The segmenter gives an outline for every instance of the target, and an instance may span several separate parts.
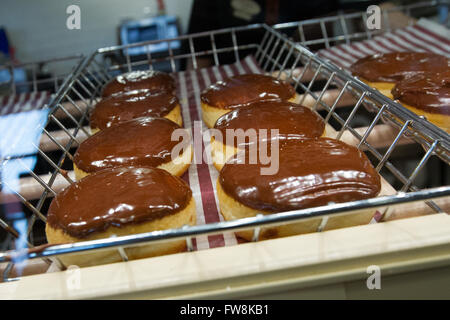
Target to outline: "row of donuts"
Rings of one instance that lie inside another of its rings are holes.
[[[358,77],[364,82],[373,87],[389,98],[398,100],[404,107],[421,116],[425,116],[430,121],[447,132],[450,132],[450,59],[445,56],[434,53],[420,52],[390,52],[392,53],[378,54],[360,59],[350,66],[350,70],[354,76]]]
[[[195,203],[191,190],[185,181],[179,178],[189,167],[193,154],[192,146],[182,152],[177,159],[172,159],[171,152],[177,142],[171,139],[172,133],[181,128],[182,122],[180,104],[176,94],[175,80],[168,74],[157,71],[134,71],[116,76],[103,87],[100,100],[96,104],[90,114],[90,128],[92,135],[79,144],[73,158],[73,167],[77,181],[62,191],[52,200],[47,214],[46,235],[49,244],[68,243],[101,239],[181,227],[185,225],[195,225],[197,216]],[[184,251],[187,244],[182,240],[163,243],[125,248],[124,252],[129,259],[135,259]],[[116,249],[60,257],[65,265],[88,266],[122,261],[122,257]]]
[[[380,192],[379,178],[365,156],[360,153],[359,160],[352,163],[364,164],[366,178],[372,182],[359,185],[360,194],[349,197],[343,188],[333,186],[326,191],[330,193],[337,192],[347,200],[337,197],[332,199],[316,194],[312,197],[315,201],[314,205],[297,205],[305,199],[301,189],[305,186],[313,190],[317,186],[313,183],[303,185],[294,177],[314,176],[313,180],[324,182],[324,172],[319,174],[315,166],[323,165],[328,175],[336,170],[346,171],[352,166],[342,158],[332,159],[339,164],[334,170],[327,160],[334,158],[323,152],[326,147],[318,148],[320,144],[325,144],[323,138],[301,143],[291,138],[281,143],[280,159],[280,168],[288,167],[291,163],[284,161],[285,151],[290,144],[309,145],[310,152],[299,147],[293,148],[291,161],[309,168],[296,174],[292,168],[285,172],[269,177],[257,177],[262,183],[256,183],[250,174],[252,166],[239,166],[231,165],[239,162],[236,158],[226,164],[217,184],[222,213],[227,220],[239,217],[253,216],[260,213],[276,212],[327,204],[325,198],[332,202],[340,202],[367,198],[375,196]],[[395,98],[407,108],[420,115],[425,115],[428,119],[448,132],[450,127],[450,79],[449,67],[450,61],[447,57],[431,53],[415,52],[395,52],[362,58],[351,66],[352,73],[390,98]],[[283,134],[312,138],[302,130],[295,132],[289,131],[302,123],[299,117],[295,118],[292,105],[290,112],[282,112],[282,108],[272,103],[273,111],[267,103],[250,103],[246,109],[236,110],[246,104],[241,99],[249,89],[238,80],[217,84],[202,96],[202,105],[205,123],[210,126],[212,115],[225,114],[233,109],[228,115],[220,116],[213,127],[222,130],[232,128],[261,128],[265,129],[276,128]],[[309,233],[317,228],[332,228],[360,224],[370,218],[370,212],[343,219],[335,218],[323,225],[323,220],[299,225],[299,230],[305,233],[305,227]],[[228,157],[223,154],[236,154],[238,147],[225,145],[213,141],[212,155],[215,160],[215,166],[220,170]],[[319,126],[311,126],[314,122],[311,118],[307,121],[310,126],[305,130],[310,134],[316,130],[316,138],[322,132]],[[273,228],[267,231],[271,236],[279,234],[291,234],[282,228]],[[270,97],[262,90],[256,92],[249,100],[255,99],[259,96]],[[241,91],[238,99],[233,100],[234,86],[238,86]],[[296,100],[291,94],[292,90],[287,90],[284,96],[285,100]],[[288,199],[287,205],[276,207],[281,203],[280,199]],[[211,96],[218,96],[215,91],[223,91],[216,102]],[[291,181],[295,188],[289,188],[289,184],[279,181]],[[228,108],[218,102],[224,102],[226,96]],[[334,152],[345,147],[342,143]],[[290,226],[284,229],[291,231],[295,228]],[[326,189],[321,182],[321,192]],[[341,143],[327,139],[329,143]],[[346,161],[352,156],[345,155]],[[251,234],[247,233],[246,238],[250,238]],[[276,186],[272,190],[269,186]],[[344,162],[347,167],[341,166]],[[340,180],[334,177],[333,181]]]
[[[221,213],[226,221],[266,214],[301,209],[370,198],[377,196],[381,189],[380,177],[364,153],[354,147],[326,136],[325,122],[315,111],[295,103],[298,99],[295,89],[288,83],[269,76],[245,74],[237,76],[215,83],[202,93],[201,98],[204,124],[221,132],[223,138],[228,130],[254,131],[256,138],[252,141],[234,139],[218,141],[213,136],[211,146],[211,154],[215,167],[220,171],[216,187]],[[369,223],[375,213],[371,209],[350,217],[316,218],[297,223],[260,229],[259,238],[264,239],[299,234]],[[260,154],[261,148],[268,148],[266,154],[278,154],[273,159],[277,168],[269,173],[263,173],[268,164],[261,159],[252,163],[247,155],[251,153],[251,146]],[[242,231],[237,234],[247,240],[252,240],[252,231]],[[278,130],[272,134],[266,134],[272,130]]]

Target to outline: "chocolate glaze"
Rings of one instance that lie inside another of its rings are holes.
[[[419,74],[408,78],[396,84],[392,91],[393,97],[406,104],[423,110],[430,113],[436,113],[450,115],[450,72],[448,69],[446,72],[438,73],[433,73]]]
[[[122,227],[127,225],[152,221],[179,212],[187,206],[192,196],[191,190],[184,181],[161,169],[145,167],[119,167],[112,169],[106,169],[90,175],[71,185],[58,194],[53,200],[48,211],[47,222],[52,228],[61,229],[72,237],[83,238],[95,232],[102,232],[111,226]]]
[[[125,122],[98,132],[81,143],[74,156],[73,161],[78,168],[89,173],[97,171],[106,168],[121,166],[149,166],[156,167],[171,160],[171,151],[174,146],[180,142],[171,140],[171,136],[173,131],[180,128],[177,124],[165,118],[148,118],[139,118]]]
[[[450,65],[450,60],[444,56],[432,53],[416,52],[392,52],[394,53],[378,54],[360,59],[349,68],[354,75],[371,82],[397,82],[407,77],[418,73],[429,72],[436,73],[447,69]]]
[[[295,103],[276,101],[260,101],[252,103],[245,107],[236,109],[220,117],[213,128],[220,130],[226,143],[232,143],[232,141],[226,141],[226,129],[242,129],[245,131],[249,129],[255,129],[258,138],[260,129],[266,129],[268,137],[270,137],[270,129],[279,129],[279,134],[288,135],[293,135],[305,138],[312,138],[319,137],[323,134],[325,125],[321,117],[310,109]]]
[[[134,119],[140,117],[163,117],[179,104],[178,98],[170,93],[162,92],[153,92],[147,89],[142,89],[117,93],[105,98],[98,102],[92,112],[90,119],[90,124],[91,128],[98,128],[102,130],[122,122]]]
[[[224,109],[230,109],[243,106],[251,102],[263,100],[288,100],[294,97],[295,93],[294,88],[285,82],[269,76],[258,74],[245,74],[239,75],[219,81],[207,88],[201,95],[202,102],[211,106]]]
[[[270,212],[278,212],[326,205],[330,202],[339,203],[375,197],[379,192],[381,187],[379,175],[374,169],[364,153],[355,148],[337,140],[326,138],[309,139],[285,138],[280,141],[279,152],[279,171],[273,175],[260,175],[261,164],[246,164],[243,158],[236,156],[227,162],[220,172],[219,181],[225,193],[250,208]]]
[[[134,71],[119,75],[105,85],[102,91],[102,97],[105,97],[117,92],[141,89],[149,89],[153,91],[163,91],[173,93],[175,89],[175,80],[170,75],[163,72],[151,70],[144,71]]]

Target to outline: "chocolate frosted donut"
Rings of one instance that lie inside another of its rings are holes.
[[[252,103],[245,107],[236,109],[224,115],[218,119],[214,127],[222,133],[222,141],[212,138],[212,157],[216,168],[220,170],[227,159],[234,154],[248,142],[246,141],[238,141],[238,139],[227,139],[227,130],[234,130],[231,132],[241,129],[250,135],[254,133],[253,140],[258,140],[261,138],[271,138],[271,130],[278,130],[278,134],[285,135],[290,135],[303,138],[315,138],[324,135],[325,124],[323,120],[317,113],[306,107],[291,102],[273,101],[260,101]]]
[[[219,181],[224,191],[242,204],[258,210],[277,212],[325,205],[330,202],[338,203],[369,198],[376,196],[380,190],[380,178],[363,152],[338,140],[326,138],[304,140],[300,139],[288,139],[280,141],[279,156],[279,170],[277,174],[263,176],[259,174],[261,165],[244,164],[242,159],[237,157],[227,162],[220,173]]]
[[[288,100],[294,97],[295,93],[294,88],[287,83],[270,76],[258,74],[242,74],[217,82],[204,91],[201,96],[202,102],[217,108],[232,109],[245,105],[251,102],[263,100]]]
[[[432,53],[418,52],[392,52],[394,53],[378,54],[360,59],[350,67],[351,71],[354,75],[371,82],[396,82],[414,74],[426,72],[433,72],[431,73],[441,72],[449,67],[449,59],[444,56]]]
[[[186,207],[192,196],[191,191],[184,181],[170,174],[164,170],[148,167],[118,167],[100,171],[85,178],[70,186],[57,195],[49,207],[47,219],[48,224],[54,228],[60,229],[72,237],[83,238],[95,232],[102,232],[112,226],[119,228],[131,224],[153,221],[178,212]]]
[[[216,120],[224,114],[232,110],[249,104],[256,101],[270,100],[283,101],[294,101],[296,97],[296,93],[293,87],[288,83],[270,76],[258,74],[244,74],[239,75],[219,81],[207,88],[201,95],[201,101],[203,114],[203,119],[208,127],[213,127]]]
[[[439,73],[433,73],[419,74],[406,79],[397,83],[392,92],[394,98],[400,101],[430,113],[437,113],[450,115],[450,70],[445,72]]]
[[[312,138],[322,136],[325,126],[324,121],[319,115],[308,108],[295,103],[279,101],[260,101],[249,104],[247,107],[234,110],[218,119],[214,128],[220,130],[225,136],[227,128],[235,130],[240,128],[244,130],[253,129],[257,130],[262,129],[270,130],[275,129],[279,130],[279,134],[290,134],[300,136],[306,138]]]
[[[245,163],[247,159],[236,156],[228,161],[220,172],[217,185],[221,211],[226,220],[230,220],[253,216],[259,213],[265,214],[321,206],[331,203],[338,203],[371,198],[377,196],[381,188],[380,178],[363,152],[340,141],[328,138],[305,139],[281,137],[279,147],[278,172],[271,175],[261,175],[261,168],[268,165]],[[322,219],[314,219],[303,222],[267,229],[262,234],[262,238],[268,238],[317,231]],[[374,212],[370,210],[345,219],[341,217],[330,217],[325,228],[336,228],[359,224],[368,223],[372,217]],[[251,233],[240,233],[246,239],[251,239]]]
[[[117,93],[104,98],[97,103],[90,116],[90,123],[91,131],[95,132],[129,120],[141,117],[165,117],[182,126],[182,121],[180,107],[177,97],[170,93],[164,92],[156,92],[146,89],[135,90]]]
[[[189,186],[182,180],[161,169],[145,167],[119,167],[111,169],[106,169],[95,173],[71,185],[58,194],[53,200],[48,210],[46,230],[47,238],[49,243],[60,243],[84,241],[153,231],[181,227],[185,224],[195,224],[196,217],[195,206]],[[184,250],[184,241],[177,241],[159,245],[154,243],[150,246],[129,248],[125,249],[129,258],[139,258]],[[89,265],[118,261],[122,260],[115,249],[105,252],[92,253],[84,256],[68,256],[70,264]]]
[[[450,60],[444,56],[432,53],[416,52],[393,52],[395,53],[379,54],[363,58],[354,63],[350,68],[354,76],[360,77],[360,79],[371,87],[375,88],[383,94],[389,96],[396,82],[416,74],[427,72],[437,73],[449,68]]]
[[[74,156],[74,168],[77,180],[88,174],[107,168],[111,168],[119,166],[146,166],[159,167],[164,169],[175,175],[181,175],[189,166],[192,156],[192,148],[188,147],[177,159],[172,159],[172,150],[180,141],[172,141],[172,135],[175,130],[182,129],[176,123],[164,118],[151,118],[147,117],[134,119],[103,130],[93,135],[81,143]]]
[[[412,76],[397,83],[392,91],[393,98],[398,100],[407,108],[420,115],[426,116],[428,120],[447,131],[450,131],[450,70],[439,73],[425,73]]]
[[[170,75],[163,72],[151,70],[144,71],[134,71],[119,75],[105,85],[102,91],[102,97],[106,97],[118,92],[135,90],[140,89],[148,89],[154,91],[162,91],[172,93],[174,92],[176,88],[174,79]]]

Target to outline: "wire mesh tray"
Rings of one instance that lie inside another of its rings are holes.
[[[44,127],[39,128],[43,134],[36,149],[38,161],[45,164],[49,174],[27,167],[23,157],[2,159],[2,168],[13,161],[25,167],[27,173],[12,185],[3,184],[1,202],[8,204],[21,203],[27,218],[25,232],[18,232],[8,221],[0,220],[4,235],[4,252],[0,254],[0,262],[8,263],[2,275],[5,281],[15,279],[14,263],[27,259],[42,258],[49,263],[53,262],[64,268],[56,257],[61,254],[116,248],[124,261],[128,259],[121,248],[133,245],[178,238],[186,238],[188,250],[195,250],[194,238],[225,234],[244,229],[253,229],[256,242],[261,227],[332,215],[350,214],[366,208],[379,208],[379,219],[390,219],[445,211],[450,189],[440,181],[424,186],[415,186],[415,181],[427,165],[448,170],[450,145],[447,136],[431,124],[411,113],[406,112],[396,104],[347,74],[337,67],[321,59],[304,47],[290,40],[286,36],[267,26],[261,24],[182,36],[176,39],[182,42],[185,52],[172,50],[170,44],[174,39],[154,41],[99,49],[91,56],[83,60],[61,86],[49,104],[48,121]],[[174,73],[193,72],[198,75],[205,69],[198,69],[201,58],[209,58],[216,68],[231,60],[239,67],[248,55],[253,56],[258,66],[265,72],[284,77],[295,85],[302,103],[308,104],[319,112],[338,138],[363,150],[383,177],[390,194],[372,199],[351,202],[226,222],[221,221],[188,227],[93,241],[47,246],[43,235],[38,235],[37,229],[45,223],[48,204],[57,192],[74,180],[71,171],[72,152],[77,145],[90,134],[86,126],[90,109],[96,101],[103,85],[116,74],[137,69],[167,68]],[[161,42],[168,42],[168,55],[153,58],[150,52],[140,57],[130,56],[127,49]],[[414,146],[413,166],[406,168],[391,159],[394,154],[401,153],[404,145]],[[293,71],[300,66],[313,72],[313,78],[305,82],[304,77],[306,71],[296,76]],[[196,43],[201,40],[209,42],[209,50],[195,51]],[[360,107],[366,101],[378,111],[372,114]],[[354,121],[360,113],[364,115],[365,123]],[[391,120],[389,125],[379,123],[382,116]],[[337,95],[329,96],[330,90],[337,90]],[[181,71],[191,65],[194,71]],[[413,202],[421,202],[417,207],[409,206]],[[348,108],[345,118],[340,112]],[[392,207],[403,204],[403,210]],[[16,246],[21,238],[23,247]],[[444,201],[431,199],[446,197]],[[405,206],[411,209],[405,214]]]

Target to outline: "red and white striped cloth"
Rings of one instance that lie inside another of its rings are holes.
[[[450,31],[444,27],[428,20],[421,19],[416,24],[377,36],[371,39],[354,43],[335,46],[328,49],[323,49],[318,51],[318,55],[345,69],[349,69],[349,66],[361,58],[378,53],[385,53],[399,51],[431,52],[447,56],[450,56]]]
[[[262,73],[254,58],[250,56],[239,62],[231,65],[217,66],[209,68],[179,72],[176,74],[177,86],[177,93],[181,103],[184,126],[191,129],[191,133],[194,138],[194,121],[200,121],[202,132],[208,129],[202,121],[201,113],[200,94],[206,87],[215,82],[234,75],[248,73]],[[202,224],[223,221],[220,211],[215,186],[218,176],[218,172],[213,165],[210,165],[201,159],[205,149],[203,141],[202,144],[194,146],[196,155],[193,162],[188,171],[183,177],[189,184],[192,189],[197,208],[197,223]],[[236,237],[234,233],[228,233],[224,235],[202,236],[197,237],[193,242],[195,250],[201,250],[210,248],[234,245],[242,241]],[[205,155],[210,158],[210,153]]]
[[[49,92],[43,91],[36,91],[38,92],[24,93],[13,95],[0,97],[0,116],[4,116],[6,115],[29,111],[42,109],[49,100],[51,96]]]

